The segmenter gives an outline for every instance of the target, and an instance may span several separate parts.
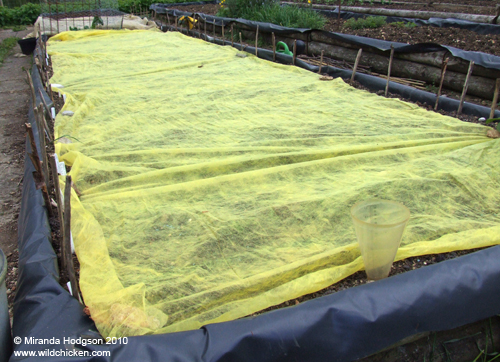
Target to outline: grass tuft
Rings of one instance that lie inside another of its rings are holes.
[[[280,6],[278,2],[264,0],[263,2],[252,0],[226,0],[221,3],[221,8],[217,14],[219,16],[234,18],[242,18],[255,21],[272,23],[286,27],[297,28],[304,28],[321,29],[325,26],[327,19],[313,10],[292,5]]]
[[[353,19],[355,18],[348,19],[344,24],[343,27],[348,28],[353,30],[373,28],[378,28],[384,26],[386,23],[386,17],[374,16],[370,16],[366,18]]]
[[[11,37],[4,39],[0,44],[0,64],[2,64],[4,60],[10,53],[12,49],[16,46],[17,42],[19,39],[16,37]]]

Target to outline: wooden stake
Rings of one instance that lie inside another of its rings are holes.
[[[222,36],[222,44],[224,47],[225,43],[225,28],[224,23],[221,28]]]
[[[255,46],[255,56],[258,56],[258,38],[259,30],[259,26],[258,24],[256,29]]]
[[[231,44],[232,48],[234,46],[233,35],[233,25],[235,24],[231,24],[231,30],[230,28],[231,38]]]
[[[170,24],[171,26],[169,15],[167,11],[166,15],[167,17],[167,21],[170,28]]]
[[[340,22],[341,20],[341,4],[342,0],[338,0],[338,26],[339,30],[341,26]]]
[[[496,81],[494,95],[491,108],[489,119],[494,118],[495,112],[497,107],[499,94],[500,86],[500,78],[497,78]]]
[[[272,38],[273,54],[273,62],[277,61],[276,60],[276,41],[274,32],[272,32]]]
[[[215,23],[215,18],[213,21],[213,41],[215,44],[215,28],[216,24]]]
[[[175,18],[175,28],[174,28],[177,32],[178,30],[178,19],[176,15]]]
[[[31,75],[29,71],[27,69],[26,71],[28,79],[28,82],[30,86],[32,97],[32,108],[35,109],[36,107],[36,96],[35,92]]]
[[[241,32],[239,32],[240,47],[240,50],[243,51],[242,36]]]
[[[449,58],[447,57],[443,62],[440,80],[440,84],[439,87],[435,104],[434,109],[435,110],[437,110],[439,101],[439,97],[441,96],[442,88],[446,71]]]
[[[52,113],[50,109],[46,103],[41,90],[39,88],[39,94],[45,109],[48,114],[52,122],[53,121],[55,120],[52,118]],[[46,121],[45,117],[43,117],[43,127],[48,138],[49,142],[52,142],[52,139],[50,135],[50,130]]]
[[[44,116],[44,112],[43,105],[40,103],[38,107],[35,110],[35,119],[37,126],[39,139],[40,151],[42,158],[42,170],[45,180],[49,181],[49,175],[48,160],[46,150],[46,146],[44,133],[44,128],[42,119]]]
[[[295,65],[296,59],[296,45],[297,41],[298,40],[294,39],[293,50],[293,65]]]
[[[457,116],[462,113],[463,103],[465,99],[465,95],[466,95],[469,83],[470,77],[472,73],[474,65],[474,61],[472,61],[469,63],[469,67],[466,79],[464,85],[464,86],[460,100],[459,108],[458,108],[457,112]]]
[[[388,95],[388,93],[390,78],[392,68],[392,64],[394,55],[394,47],[391,43],[391,49],[389,62],[388,69],[387,79],[385,91],[385,97],[389,96]]]
[[[53,213],[48,192],[43,173],[42,165],[38,155],[36,144],[31,125],[27,122],[25,125],[28,135],[30,142],[31,147],[31,151],[28,155],[30,158],[35,169],[33,176],[35,184],[37,190],[41,189],[45,204],[49,217],[53,216]]]
[[[200,25],[199,16],[197,20],[198,35],[200,39],[202,38],[202,34],[201,32]]]
[[[318,74],[322,74],[321,73],[323,62],[324,50],[321,51],[320,63],[319,67]]]
[[[49,159],[50,159],[51,168],[53,181],[56,195],[56,199],[58,207],[57,206],[59,216],[61,235],[64,235],[64,225],[63,210],[64,206],[62,200],[62,196],[60,187],[58,169],[56,161],[56,155],[52,154]]]
[[[79,299],[79,293],[75,274],[73,261],[72,257],[71,246],[71,200],[71,182],[72,184],[71,176],[67,175],[64,196],[64,233],[61,254],[61,261],[65,260],[64,261],[64,265],[68,275],[72,290],[73,296],[77,299]]]
[[[352,84],[354,82],[355,76],[359,63],[362,53],[362,49],[360,48],[357,54],[356,58],[352,72],[351,81],[350,79],[350,84]]]

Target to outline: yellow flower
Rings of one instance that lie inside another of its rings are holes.
[[[308,4],[311,4],[311,0],[308,0]]]

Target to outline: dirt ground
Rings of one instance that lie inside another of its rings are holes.
[[[329,18],[324,30],[344,33],[390,41],[412,44],[421,43],[436,43],[451,46],[465,50],[472,51],[479,51],[490,54],[500,56],[500,35],[481,35],[468,30],[453,28],[439,28],[430,26],[412,27],[399,27],[394,24],[388,24],[380,28],[353,30],[344,27],[345,20],[340,20],[340,29],[338,20],[335,18]],[[214,15],[220,10],[220,5],[208,4],[206,5],[182,6],[177,9],[189,12],[196,12]],[[491,5],[494,1],[485,1],[493,8]],[[357,1],[356,6],[360,5]]]
[[[0,180],[0,247],[8,258],[8,273],[6,279],[6,284],[10,310],[12,316],[12,304],[15,294],[17,279],[17,263],[18,259],[17,242],[17,220],[19,215],[24,164],[25,142],[25,130],[24,125],[28,119],[27,115],[29,98],[29,87],[26,81],[26,75],[23,69],[29,69],[31,65],[31,57],[19,57],[21,51],[18,44],[0,67]],[[16,37],[21,38],[30,32],[30,28],[19,32],[14,32],[10,30],[0,30],[0,41],[9,37]]]

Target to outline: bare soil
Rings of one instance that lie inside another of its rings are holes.
[[[5,59],[4,63],[0,65],[0,196],[0,247],[6,255],[8,263],[6,282],[10,313],[12,317],[12,304],[16,293],[18,256],[17,243],[17,220],[19,215],[25,152],[25,129],[24,125],[28,120],[29,87],[26,81],[26,75],[23,69],[29,69],[31,65],[31,58],[26,56],[20,57],[21,50],[17,44],[10,56]],[[16,37],[21,38],[30,32],[30,28],[19,32],[14,32],[10,30],[0,30],[0,41],[9,37]]]
[[[339,24],[338,20],[334,18],[329,18],[324,30],[367,37],[384,40],[410,44],[425,43],[435,43],[454,47],[470,51],[477,51],[500,56],[500,35],[481,35],[471,31],[455,28],[439,28],[430,26],[408,27],[404,27],[393,24],[388,24],[380,28],[355,30],[349,29],[344,26],[345,21],[341,19]],[[177,9],[182,11],[215,15],[220,9],[220,5],[210,4],[200,5],[179,6]],[[398,5],[398,8],[402,8],[409,9],[411,5]],[[489,3],[494,10],[493,1],[481,1],[484,3]],[[475,3],[477,1],[471,1],[463,0],[463,2]],[[453,0],[447,0],[450,4]],[[457,3],[462,0],[454,0]],[[356,7],[360,4],[356,2]]]
[[[424,11],[462,13],[488,15],[496,15],[496,1],[488,0],[401,0],[342,0],[341,7],[346,6],[373,8],[398,9]],[[313,0],[313,4],[321,4],[325,5],[338,6],[338,0]],[[307,0],[303,0],[298,2],[307,3]]]

